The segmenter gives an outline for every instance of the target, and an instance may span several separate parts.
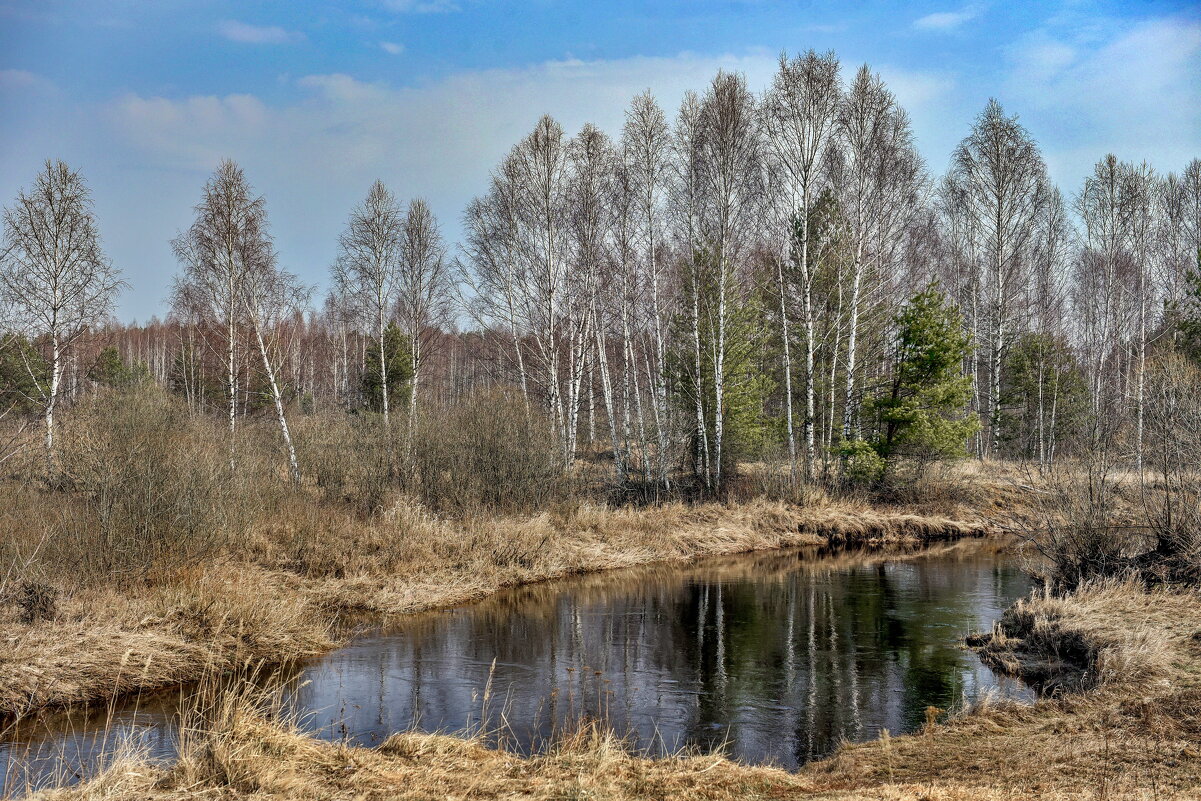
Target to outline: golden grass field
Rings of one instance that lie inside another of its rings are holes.
[[[1193,592],[1145,591],[1129,584],[1108,581],[1059,599],[1037,595],[1015,607],[981,643],[992,659],[1044,677],[1088,675],[1077,688],[1031,706],[982,704],[949,721],[931,722],[922,733],[845,747],[830,759],[810,765],[798,773],[740,765],[715,755],[645,759],[628,752],[616,737],[590,724],[562,738],[551,752],[527,758],[486,747],[477,739],[400,732],[373,750],[313,741],[293,725],[262,714],[252,698],[233,692],[220,696],[190,723],[180,762],[169,768],[152,767],[134,753],[117,760],[103,775],[78,787],[45,792],[37,797],[59,801],[202,799],[605,799],[825,799],[829,801],[996,801],[1014,799],[1157,799],[1181,801],[1198,798],[1201,776],[1201,598]]]
[[[950,720],[934,715],[924,733],[849,746],[797,773],[740,765],[718,756],[639,757],[611,734],[591,724],[561,739],[549,753],[526,757],[486,747],[482,740],[400,732],[376,750],[319,742],[236,692],[215,696],[190,724],[179,764],[164,769],[131,752],[82,786],[44,792],[43,797],[64,799],[505,798],[543,799],[772,798],[873,799],[1201,799],[1201,600],[1195,592],[1147,592],[1132,584],[1109,583],[1086,588],[1068,597],[1037,596],[1019,604],[976,644],[990,663],[1061,689],[1032,707],[984,704]],[[502,588],[574,574],[800,545],[909,545],[993,534],[1047,519],[1043,492],[1019,472],[965,465],[952,493],[922,492],[885,504],[815,494],[798,504],[747,497],[718,503],[617,507],[589,500],[555,504],[538,514],[439,515],[399,495],[377,515],[354,514],[303,490],[276,502],[260,496],[250,522],[200,559],[173,561],[135,575],[63,581],[52,616],[22,621],[14,604],[0,604],[0,714],[10,722],[62,707],[96,703],[173,686],[249,666],[292,661],[336,647],[355,621],[439,608],[483,597]],[[72,512],[47,508],[48,491],[27,485],[0,485],[0,522],[15,540],[35,541],[38,517]]]

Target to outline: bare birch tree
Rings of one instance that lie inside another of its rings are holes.
[[[451,316],[451,277],[441,233],[434,215],[425,200],[415,199],[410,204],[404,220],[400,265],[397,284],[398,293],[396,306],[401,323],[409,338],[412,374],[409,409],[409,436],[411,441],[416,421],[419,391],[423,368],[433,335]]]
[[[669,301],[662,256],[663,220],[662,197],[666,188],[670,166],[670,134],[663,111],[649,91],[636,97],[627,111],[622,140],[622,150],[631,189],[636,193],[639,210],[643,243],[643,274],[649,289],[649,308],[654,360],[646,359],[648,381],[653,390],[653,408],[656,433],[659,480],[665,489],[670,488],[668,457],[670,430],[666,369],[667,318]]]
[[[1185,292],[1189,271],[1196,268],[1197,248],[1189,242],[1189,211],[1188,184],[1186,178],[1171,171],[1159,181],[1156,190],[1156,205],[1158,254],[1156,279],[1164,295],[1165,309],[1174,309],[1179,305]],[[1201,226],[1201,190],[1199,190],[1198,207],[1195,212]]]
[[[386,426],[390,424],[390,404],[385,333],[397,302],[406,226],[406,219],[394,197],[381,181],[376,181],[361,204],[352,211],[345,229],[339,238],[339,253],[333,267],[333,279],[338,290],[368,322],[379,343],[379,364],[381,387],[381,406]]]
[[[1076,315],[1083,328],[1085,355],[1088,370],[1093,419],[1099,421],[1107,403],[1121,394],[1121,387],[1114,384],[1122,371],[1112,364],[1130,333],[1130,301],[1134,294],[1131,277],[1123,186],[1123,165],[1111,154],[1098,161],[1076,199],[1076,210],[1084,226],[1084,246],[1078,258],[1076,285]]]
[[[1029,249],[1047,200],[1049,187],[1045,164],[1033,139],[1015,117],[1007,117],[999,103],[992,99],[976,121],[971,132],[955,150],[949,178],[961,190],[967,213],[973,217],[975,234],[982,239],[983,273],[987,278],[984,290],[989,324],[985,344],[989,358],[988,435],[984,450],[986,456],[997,451],[1000,437],[1002,372],[1005,355],[1013,334],[1016,304],[1025,280],[1023,272],[1029,265]]]
[[[714,429],[712,475],[712,486],[721,486],[723,471],[727,338],[732,306],[741,302],[741,291],[747,284],[739,270],[757,235],[763,188],[761,139],[757,105],[742,74],[718,72],[701,102],[700,110],[702,130],[699,154],[701,182],[704,201],[702,221],[703,239],[713,259],[717,272],[714,337],[709,349],[712,362],[714,387],[713,408]]]
[[[839,63],[833,52],[819,55],[812,50],[791,60],[782,55],[765,105],[764,114],[771,165],[780,182],[781,219],[773,221],[778,228],[776,258],[785,387],[786,425],[791,470],[795,473],[797,459],[793,409],[791,338],[788,310],[794,290],[799,296],[805,347],[804,377],[805,407],[803,423],[806,475],[814,479],[816,466],[815,428],[816,418],[815,396],[816,392],[815,365],[817,312],[813,298],[815,270],[810,258],[811,225],[815,202],[824,183],[826,154],[835,133],[840,100]],[[796,285],[786,273],[785,262],[796,262]]]
[[[548,116],[544,116],[529,135],[513,150],[511,170],[516,186],[516,252],[523,263],[518,273],[523,279],[519,301],[526,307],[523,316],[529,321],[542,385],[560,440],[565,465],[573,460],[578,410],[576,393],[582,374],[576,355],[581,337],[579,321],[570,319],[571,297],[567,258],[569,244],[567,143],[560,125]],[[569,361],[566,372],[562,366],[565,335]]]
[[[471,201],[464,215],[464,242],[460,245],[464,257],[456,263],[460,286],[460,304],[484,328],[497,326],[505,330],[512,345],[513,360],[528,419],[531,414],[530,388],[523,341],[531,323],[524,313],[524,263],[518,250],[518,227],[516,162],[512,154],[492,176],[488,194]]]
[[[908,116],[878,75],[861,66],[840,107],[838,123],[839,141],[832,160],[833,180],[839,191],[843,213],[852,241],[850,284],[847,295],[848,318],[842,439],[850,440],[858,437],[858,410],[860,405],[856,390],[861,324],[865,312],[882,300],[883,278],[893,265],[906,228],[921,203],[925,184],[924,167],[914,145]]]
[[[191,315],[216,332],[224,351],[227,416],[231,470],[235,469],[234,454],[239,395],[239,332],[244,315],[244,292],[248,273],[257,267],[253,260],[260,258],[268,240],[264,198],[254,196],[242,169],[231,160],[223,160],[203,188],[201,201],[195,208],[195,220],[189,229],[172,240],[172,246],[183,272],[176,278],[172,301],[174,307],[183,315]]]
[[[1133,347],[1137,360],[1134,395],[1135,415],[1135,470],[1141,474],[1144,460],[1143,446],[1145,422],[1145,389],[1148,340],[1151,322],[1150,317],[1157,293],[1152,273],[1157,221],[1156,191],[1157,177],[1146,161],[1138,165],[1130,164],[1124,165],[1122,183],[1123,205],[1125,209],[1125,224],[1135,281],[1137,317]]]
[[[568,146],[571,174],[568,192],[569,213],[573,244],[572,252],[573,273],[581,283],[583,305],[579,312],[585,317],[584,327],[591,335],[586,337],[599,376],[617,477],[620,483],[626,479],[626,460],[619,428],[619,411],[617,406],[615,384],[610,365],[608,331],[609,296],[621,290],[610,286],[603,272],[607,266],[608,240],[613,214],[611,193],[616,156],[609,138],[593,125],[586,125]]]
[[[352,303],[336,283],[334,288],[327,294],[324,305],[322,318],[325,324],[324,328],[331,347],[329,363],[330,373],[330,384],[334,401],[340,402],[345,410],[349,411],[351,407],[350,374],[350,342],[355,316]]]
[[[1027,329],[1041,338],[1035,356],[1037,396],[1036,409],[1036,437],[1040,470],[1048,470],[1053,462],[1057,446],[1059,413],[1063,367],[1056,359],[1054,344],[1068,341],[1069,327],[1067,320],[1068,302],[1068,282],[1067,265],[1075,235],[1068,217],[1066,204],[1058,189],[1052,189],[1048,194],[1044,208],[1040,216],[1032,250],[1031,270],[1024,302],[1029,311]]]
[[[973,212],[966,188],[951,177],[944,177],[939,184],[936,196],[936,208],[940,217],[940,232],[945,256],[941,263],[939,278],[955,300],[964,316],[964,324],[974,343],[980,343],[983,322],[982,289],[984,283],[982,249],[983,239],[979,232],[980,222]],[[979,354],[979,347],[972,347],[964,369],[972,379],[971,411],[981,414],[984,407]],[[984,438],[979,432],[975,435],[973,451],[978,458],[984,458]]]
[[[646,308],[652,302],[650,286],[655,280],[646,274],[640,252],[642,220],[639,183],[630,165],[623,160],[615,158],[612,178],[606,200],[611,212],[611,235],[605,261],[610,281],[603,285],[609,303],[613,306],[614,324],[621,348],[619,378],[622,402],[622,448],[626,466],[633,464],[631,438],[635,431],[643,477],[648,480],[660,480],[659,470],[652,465],[643,399],[641,373],[644,365],[652,409],[657,405],[657,386],[652,363],[658,360],[653,326],[654,308]],[[656,431],[655,442],[659,442]]]
[[[295,448],[287,421],[277,365],[278,351],[274,339],[284,318],[307,305],[308,293],[293,275],[278,268],[276,255],[271,240],[264,233],[262,237],[245,242],[247,249],[241,256],[248,269],[241,284],[242,288],[241,299],[247,325],[254,339],[269,387],[278,425],[288,460],[289,475],[294,484],[300,484],[301,476]]]
[[[76,343],[111,312],[120,283],[117,271],[103,253],[89,189],[81,175],[62,161],[47,161],[29,191],[21,190],[12,206],[4,208],[4,239],[0,251],[0,305],[7,306],[13,326],[32,338],[45,336],[48,341],[49,376],[45,379],[30,368],[29,373],[38,394],[45,426],[45,446],[50,477],[57,472],[55,461],[55,411],[62,392],[64,369]]]
[[[694,459],[695,471],[708,489],[712,487],[712,456],[705,410],[706,406],[703,388],[703,352],[701,334],[701,309],[700,298],[704,281],[704,264],[701,222],[704,195],[700,167],[704,131],[700,98],[692,91],[684,94],[672,134],[672,159],[671,208],[678,255],[690,329],[691,369],[691,400],[695,416]]]
[[[1186,167],[1181,177],[1183,210],[1181,216],[1183,222],[1184,236],[1188,247],[1199,261],[1201,258],[1201,159],[1193,159]]]

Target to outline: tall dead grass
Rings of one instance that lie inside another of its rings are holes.
[[[1011,616],[1009,640],[1049,654],[1084,653],[1098,675],[1087,694],[1064,693],[1032,705],[984,704],[968,713],[934,722],[912,735],[847,746],[831,759],[811,764],[798,773],[740,765],[719,755],[680,754],[652,760],[635,753],[604,727],[587,722],[565,733],[545,752],[527,758],[485,745],[482,739],[402,732],[372,750],[312,740],[294,720],[280,719],[260,690],[219,693],[187,718],[179,762],[161,767],[134,758],[117,763],[88,783],[38,795],[44,801],[154,801],[158,799],[503,799],[714,799],[820,798],[829,801],[998,801],[1002,799],[1192,801],[1201,783],[1201,673],[1195,668],[1201,653],[1201,597],[1164,590],[1148,593],[1135,584],[1105,581],[1062,598],[1035,595]]]
[[[590,571],[797,545],[914,543],[985,534],[996,529],[990,519],[877,507],[816,492],[792,503],[749,496],[729,503],[664,502],[653,506],[611,506],[581,466],[569,485],[550,479],[555,456],[514,398],[483,396],[442,418],[429,418],[419,430],[415,474],[406,456],[405,425],[388,430],[370,416],[299,417],[294,428],[306,484],[294,488],[282,468],[274,425],[245,420],[233,446],[220,422],[193,416],[175,398],[146,386],[90,395],[69,414],[61,432],[63,479],[53,488],[37,481],[38,464],[17,465],[18,479],[0,482],[0,569],[6,576],[0,609],[0,715],[20,715],[43,707],[104,700],[114,695],[156,688],[261,660],[288,661],[330,646],[346,614],[398,614],[468,601],[508,586]]]
[[[973,639],[983,659],[1000,670],[1050,690],[1082,690],[1102,686],[1131,692],[1146,691],[1153,686],[1189,679],[1174,660],[1188,650],[1196,635],[1198,596],[1190,591],[1147,590],[1136,579],[1111,578],[1094,580],[1065,595],[1055,595],[1045,589],[1017,602],[1003,614],[990,633]]]
[[[311,740],[294,720],[278,717],[261,691],[232,688],[200,702],[184,716],[178,761],[170,767],[156,766],[132,754],[109,765],[102,774],[79,786],[48,791],[35,796],[42,799],[255,798],[304,799],[359,798],[449,799],[525,798],[535,801],[554,799],[700,798],[713,800],[778,798],[780,791],[804,786],[796,778],[777,770],[743,767],[716,756],[680,756],[652,761],[634,756],[614,734],[589,722],[561,736],[546,754],[528,758],[483,746],[483,740],[408,732],[395,734],[373,750]]]

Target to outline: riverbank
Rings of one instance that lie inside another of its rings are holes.
[[[219,553],[187,567],[95,585],[48,590],[48,607],[26,621],[28,598],[0,606],[0,714],[12,720],[46,709],[95,703],[160,689],[250,665],[293,661],[328,650],[344,635],[346,621],[367,615],[377,618],[454,605],[481,598],[502,588],[574,574],[717,555],[808,545],[902,545],[985,535],[997,531],[1004,516],[985,517],[951,505],[947,515],[922,507],[872,508],[863,504],[822,499],[806,507],[762,500],[733,505],[672,503],[646,508],[617,508],[580,504],[525,518],[440,519],[415,506],[399,504],[379,518],[365,519],[333,513],[322,504],[293,504]]]
[[[796,773],[743,766],[714,755],[645,759],[629,754],[615,738],[590,725],[562,739],[552,753],[528,758],[487,748],[478,741],[426,734],[398,734],[376,749],[351,748],[312,740],[287,724],[269,721],[244,697],[226,696],[189,736],[179,763],[170,768],[153,767],[131,754],[91,783],[39,796],[57,801],[157,799],[479,798],[714,799],[820,798],[832,801],[887,799],[894,801],[999,801],[1003,799],[1196,799],[1201,774],[1201,598],[1195,592],[1147,591],[1129,584],[1109,583],[1092,586],[1065,598],[1034,597],[1016,605],[978,645],[995,665],[1007,664],[1026,675],[1078,688],[1030,706],[981,704],[963,715],[929,725],[917,734],[844,747],[837,755]]]

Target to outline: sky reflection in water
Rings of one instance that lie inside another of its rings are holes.
[[[356,638],[350,645],[303,666],[288,699],[322,737],[370,745],[409,727],[454,732],[473,727],[500,728],[511,745],[527,751],[585,715],[601,718],[640,747],[656,754],[689,746],[708,751],[723,744],[732,758],[793,768],[830,753],[843,739],[857,741],[914,730],[925,721],[927,707],[953,708],[988,691],[1028,701],[1033,693],[1018,682],[997,677],[961,646],[966,633],[986,627],[1030,585],[1011,557],[999,554],[991,543],[967,542],[898,561],[863,555],[820,556],[812,550],[712,559],[694,566],[639,569],[516,588],[473,605],[413,616],[400,626]],[[35,761],[32,773],[9,769],[8,788],[88,769],[124,735],[133,731],[155,755],[169,756],[174,747],[169,698],[118,711],[106,738],[100,734],[105,716],[92,714],[24,735],[23,742],[0,743],[0,771],[16,758]]]

